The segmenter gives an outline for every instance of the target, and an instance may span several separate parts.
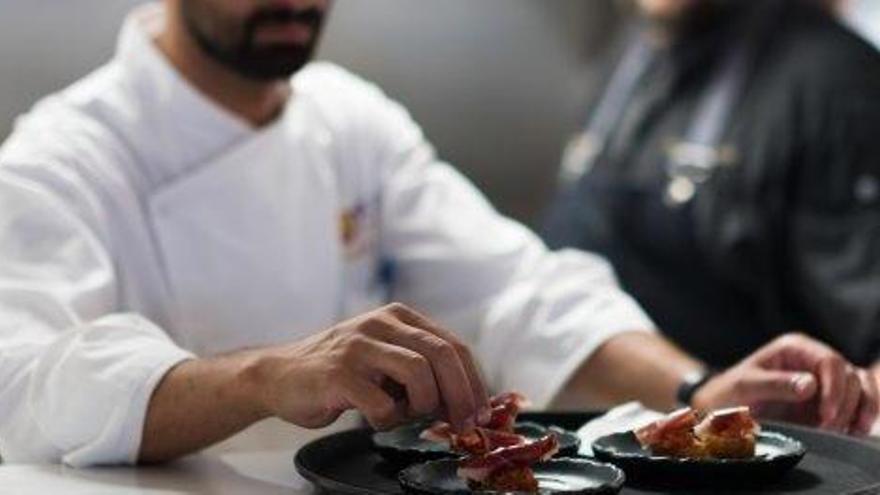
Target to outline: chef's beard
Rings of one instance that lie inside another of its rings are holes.
[[[737,6],[737,2],[743,0],[699,0],[692,5],[673,15],[665,16],[648,16],[648,20],[659,30],[675,37],[684,36],[712,27],[718,22],[723,20],[723,15],[731,9]]]
[[[262,81],[270,81],[287,78],[297,72],[313,58],[323,24],[324,14],[322,10],[314,8],[298,11],[287,9],[260,10],[247,19],[239,31],[238,39],[225,41],[215,39],[201,23],[199,16],[204,14],[191,7],[192,2],[181,2],[182,16],[189,33],[205,54],[228,69],[247,79]],[[268,44],[261,46],[255,42],[257,31],[266,25],[283,25],[292,22],[298,23],[311,28],[312,34],[311,39],[306,44]]]

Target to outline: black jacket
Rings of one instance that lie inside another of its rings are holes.
[[[717,366],[729,365],[775,336],[793,330],[802,330],[834,346],[857,364],[866,365],[880,359],[880,53],[828,15],[802,1],[792,0],[774,21],[757,57],[747,86],[729,120],[723,144],[731,151],[729,163],[717,169],[685,208],[665,208],[657,198],[623,191],[628,188],[658,192],[667,181],[662,167],[669,144],[686,131],[698,101],[720,61],[722,47],[741,36],[727,19],[673,49],[640,84],[628,114],[611,139],[617,142],[575,186],[561,192],[548,217],[544,236],[552,247],[573,246],[600,252],[612,261],[624,285],[646,308],[666,334],[690,351]],[[619,187],[607,199],[598,184]]]

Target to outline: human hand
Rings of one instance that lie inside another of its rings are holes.
[[[869,371],[857,368],[828,346],[801,334],[787,334],[769,343],[735,366],[715,377],[698,390],[694,397],[694,407],[709,409],[737,405],[749,405],[758,416],[797,422],[840,432],[867,436],[878,416],[878,384]]]
[[[384,429],[428,415],[440,415],[459,430],[468,429],[485,420],[490,412],[487,393],[470,350],[455,335],[401,304],[392,304],[347,321],[302,341],[286,346],[268,349],[261,353],[258,370],[264,404],[269,413],[296,424],[307,427],[322,427],[332,422],[347,409],[358,409],[375,428]]]

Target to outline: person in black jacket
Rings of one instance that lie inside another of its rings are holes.
[[[857,366],[872,369],[880,381],[880,173],[880,53],[837,21],[827,3],[802,0],[638,0],[639,20],[630,32],[603,94],[592,107],[585,129],[572,140],[563,160],[561,188],[544,224],[544,237],[552,247],[572,246],[597,252],[611,259],[625,288],[634,295],[670,338],[714,367],[727,366],[780,334],[800,330],[831,345]]]

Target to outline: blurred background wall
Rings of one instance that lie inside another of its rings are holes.
[[[582,105],[593,84],[596,61],[617,21],[613,0],[337,0],[319,57],[336,61],[380,84],[388,94],[404,103],[424,128],[444,159],[454,164],[484,189],[499,209],[531,223],[551,191],[562,146],[584,112]],[[128,0],[0,0],[0,139],[9,132],[14,118],[41,96],[65,86],[112,56],[117,29],[128,10],[142,1]]]

